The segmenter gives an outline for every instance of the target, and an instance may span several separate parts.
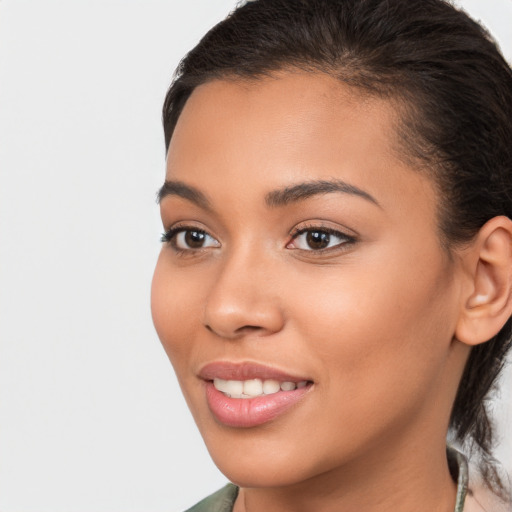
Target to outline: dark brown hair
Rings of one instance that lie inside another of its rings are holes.
[[[211,80],[235,78],[255,80],[287,67],[326,73],[356,88],[391,99],[401,106],[401,120],[397,130],[407,156],[431,172],[440,191],[439,227],[441,240],[448,249],[472,239],[481,226],[492,217],[503,215],[512,218],[512,71],[488,33],[462,11],[443,0],[257,0],[240,5],[229,17],[210,30],[200,42],[180,63],[164,103],[163,120],[167,149],[177,121],[188,98],[196,87]],[[511,344],[512,325],[510,320],[494,338],[472,349],[458,390],[451,417],[451,429],[456,440],[480,451],[484,478],[491,486],[500,481],[493,469],[492,449],[493,445],[492,424],[486,405]]]

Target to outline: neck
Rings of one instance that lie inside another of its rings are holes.
[[[456,498],[456,485],[451,478],[448,467],[444,440],[433,449],[431,442],[423,442],[416,445],[402,442],[398,449],[390,450],[369,450],[370,455],[366,458],[357,456],[357,461],[349,462],[333,471],[319,475],[305,482],[283,488],[242,488],[235,506],[234,512],[311,512],[351,512],[363,510],[367,512],[431,512],[453,512]]]

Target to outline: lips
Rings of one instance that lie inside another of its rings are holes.
[[[199,377],[205,381],[206,398],[210,410],[216,419],[222,424],[232,427],[254,427],[269,422],[284,414],[300,402],[310,390],[313,384],[311,380],[304,376],[292,375],[274,368],[252,363],[237,364],[226,362],[215,362],[204,366],[199,373]]]

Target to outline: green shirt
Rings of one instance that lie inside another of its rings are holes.
[[[235,501],[238,495],[239,488],[233,484],[230,483],[218,491],[204,499],[185,512],[232,512]]]

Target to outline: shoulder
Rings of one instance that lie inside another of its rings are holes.
[[[218,491],[207,497],[185,512],[232,512],[234,504],[238,494],[238,487],[230,483]]]

